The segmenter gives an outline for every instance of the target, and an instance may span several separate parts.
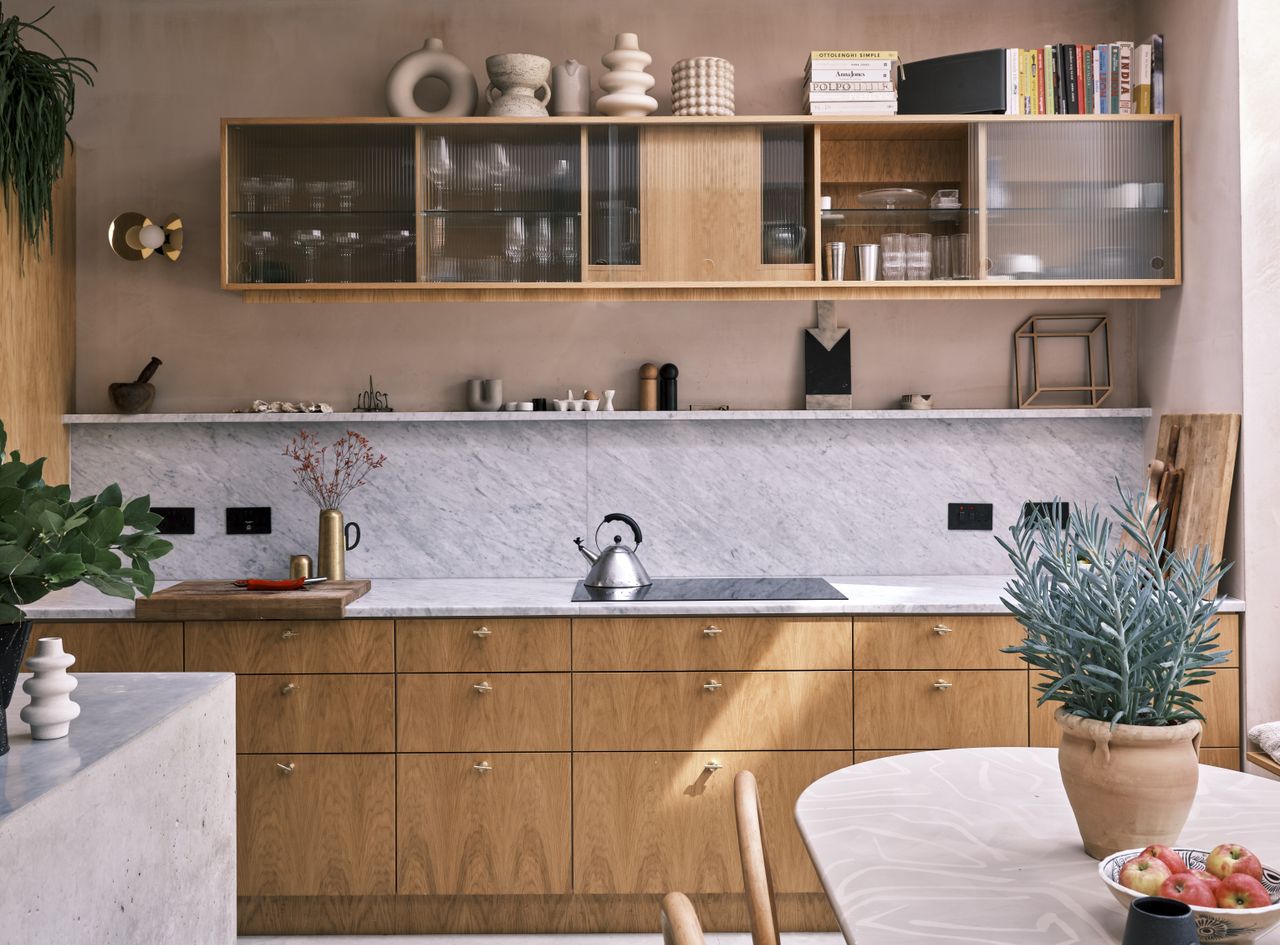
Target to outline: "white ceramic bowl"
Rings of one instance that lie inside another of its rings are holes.
[[[1268,932],[1280,921],[1280,872],[1263,866],[1263,883],[1271,897],[1272,905],[1254,909],[1228,909],[1191,906],[1197,925],[1199,940],[1203,945],[1210,943],[1248,943]],[[1141,898],[1141,894],[1121,885],[1118,881],[1119,874],[1125,862],[1141,853],[1141,849],[1132,849],[1115,853],[1101,861],[1098,868],[1099,875],[1119,903],[1127,910],[1131,901]],[[1182,857],[1190,869],[1204,869],[1210,851],[1175,847],[1171,848]]]

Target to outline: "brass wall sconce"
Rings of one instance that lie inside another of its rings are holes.
[[[130,261],[142,261],[158,251],[175,263],[181,254],[183,243],[183,225],[179,216],[172,216],[162,227],[143,215],[135,212],[125,212],[116,217],[109,226],[108,237],[111,248],[120,258]]]

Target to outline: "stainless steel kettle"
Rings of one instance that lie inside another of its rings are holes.
[[[637,523],[630,517],[621,513],[611,513],[606,515],[597,529],[595,541],[598,551],[593,553],[585,547],[581,536],[574,540],[581,554],[593,565],[583,583],[588,587],[603,588],[636,588],[650,585],[652,582],[635,551],[642,540],[642,533]],[[624,545],[621,534],[614,534],[612,543],[602,548],[599,542],[600,529],[613,522],[619,522],[628,526],[634,534],[634,546]]]

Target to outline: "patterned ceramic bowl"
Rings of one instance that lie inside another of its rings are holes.
[[[1203,945],[1210,943],[1250,943],[1273,928],[1280,920],[1280,872],[1263,866],[1263,883],[1271,897],[1272,905],[1253,909],[1228,909],[1191,906],[1197,925],[1199,940]],[[1115,853],[1100,862],[1098,870],[1100,876],[1118,902],[1127,910],[1131,901],[1140,898],[1141,894],[1119,884],[1118,877],[1123,866],[1128,860],[1142,852],[1140,848]],[[1176,847],[1174,851],[1182,857],[1190,869],[1204,869],[1210,851]]]

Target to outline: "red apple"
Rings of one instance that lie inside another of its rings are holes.
[[[1173,875],[1162,861],[1153,857],[1140,854],[1126,862],[1119,873],[1118,881],[1122,886],[1145,895],[1152,896],[1160,895],[1161,886]]]
[[[1174,875],[1181,873],[1189,872],[1189,868],[1181,856],[1167,846],[1157,844],[1153,844],[1144,849],[1141,855],[1154,857],[1164,863]]]
[[[1228,876],[1221,881],[1217,895],[1217,904],[1219,908],[1230,909],[1251,909],[1271,906],[1270,894],[1259,880],[1243,872],[1237,872]]]
[[[1206,866],[1209,871],[1220,878],[1225,879],[1235,873],[1243,873],[1260,881],[1262,877],[1262,867],[1258,858],[1245,847],[1234,843],[1223,843],[1214,848],[1207,859]]]
[[[1188,871],[1193,875],[1205,881],[1216,898],[1217,890],[1221,882],[1220,878],[1203,869]]]
[[[1216,903],[1215,894],[1209,883],[1188,871],[1174,874],[1161,885],[1159,892],[1160,896],[1180,901],[1193,906],[1214,907]],[[1214,885],[1219,884],[1215,878]]]

